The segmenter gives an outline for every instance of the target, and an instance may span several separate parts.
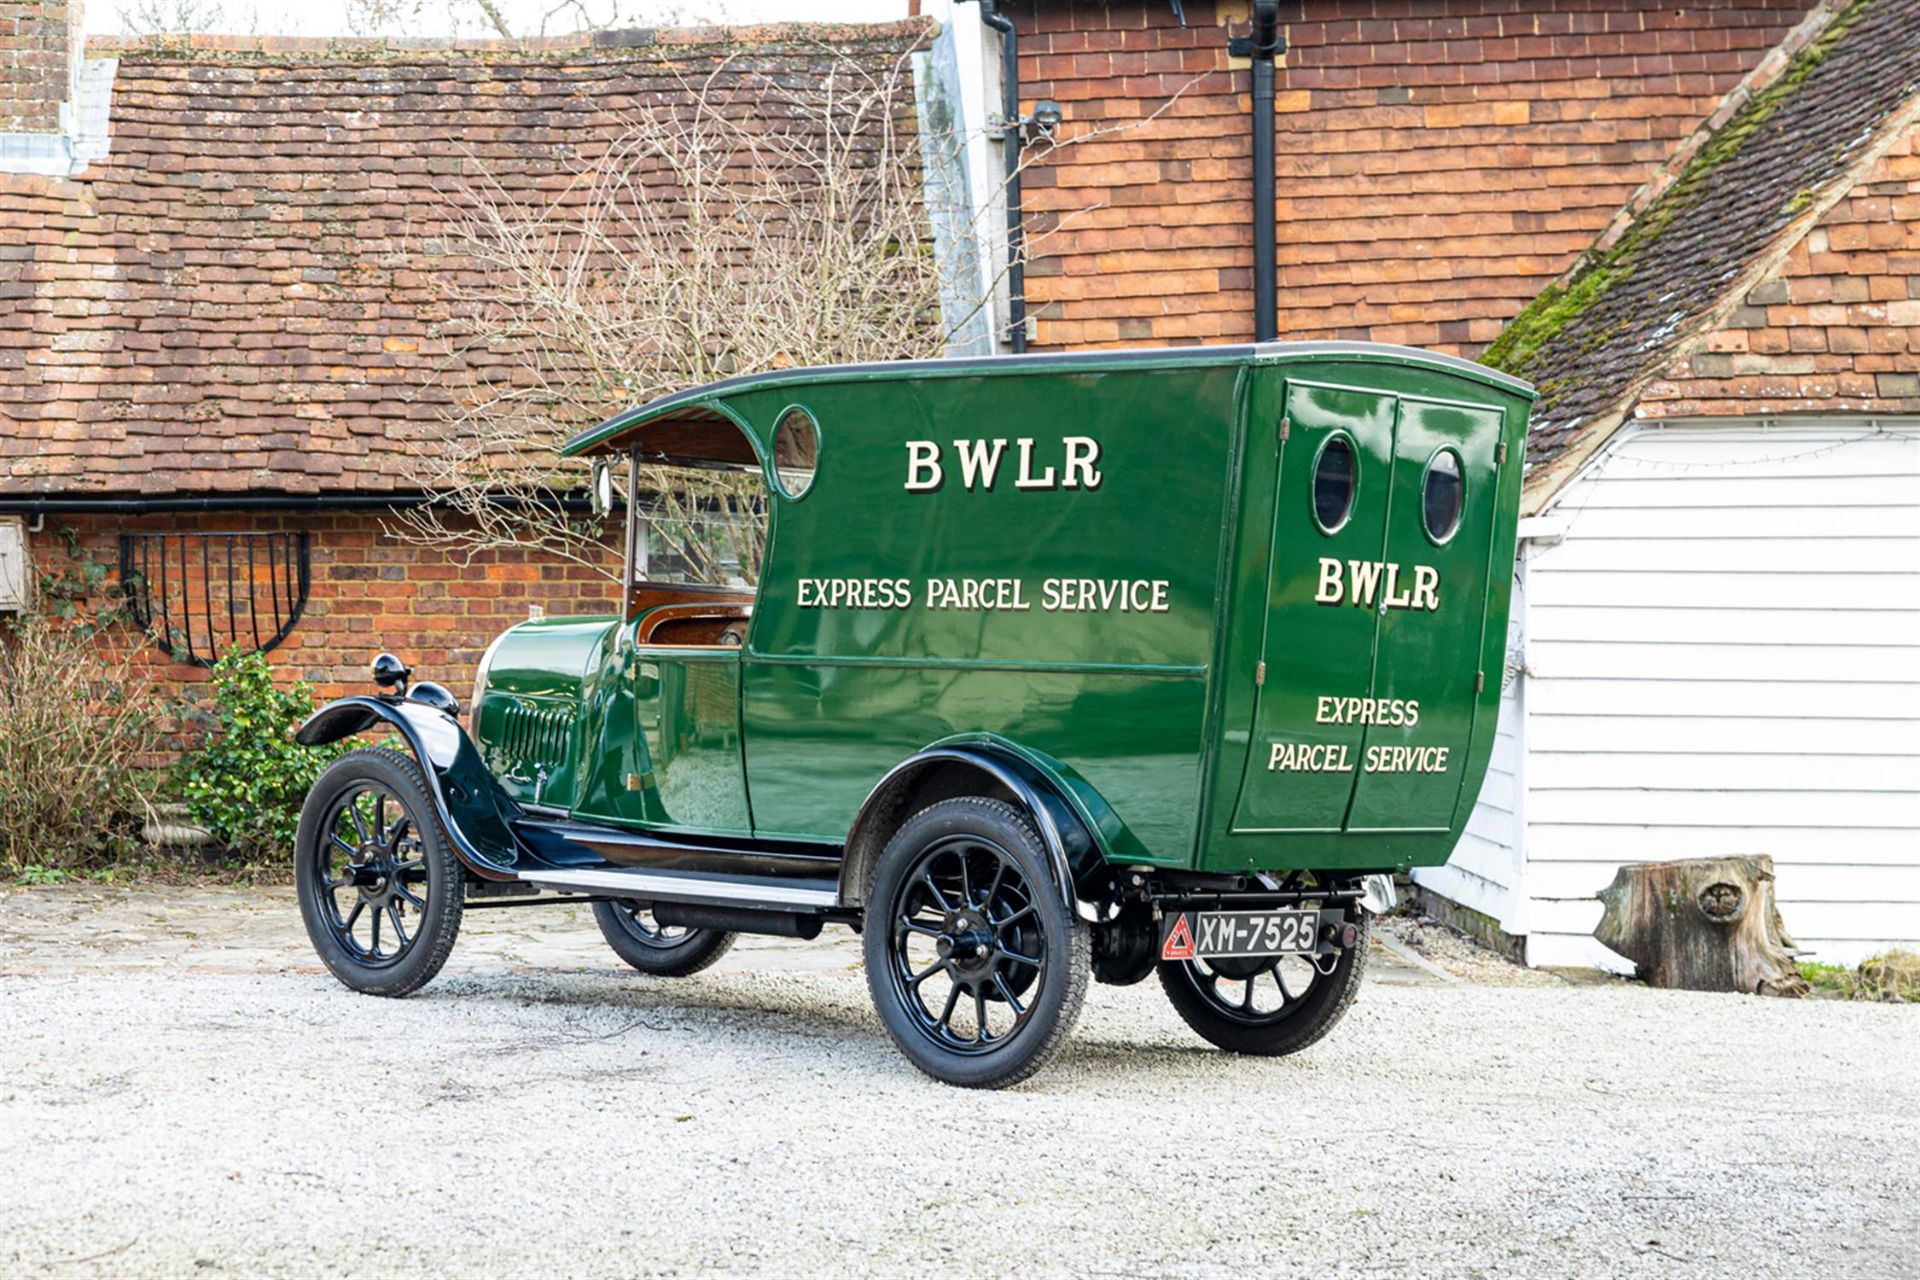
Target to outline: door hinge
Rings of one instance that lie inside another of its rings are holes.
[[[1476,681],[1475,690],[1476,694],[1484,691],[1485,681],[1485,675],[1484,670],[1476,672]]]
[[[1279,423],[1278,434],[1278,441],[1283,444],[1288,440],[1290,432],[1290,417],[1283,416]]]
[[[1255,683],[1256,687],[1263,687],[1266,676],[1266,665],[1263,660],[1256,665],[1255,676]]]

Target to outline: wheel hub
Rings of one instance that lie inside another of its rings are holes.
[[[988,968],[995,952],[995,932],[982,914],[972,909],[949,913],[943,923],[941,933],[936,943],[939,954],[960,972],[970,974],[982,972]]]
[[[299,851],[302,889],[320,896],[325,929],[356,965],[371,969],[389,969],[413,951],[419,925],[429,913],[429,897],[437,891],[413,812],[395,791],[370,779],[358,779],[337,797],[321,827],[322,841]]]
[[[1029,1025],[1038,1003],[1028,995],[1042,985],[1048,966],[1047,938],[1039,907],[1017,860],[992,840],[968,834],[944,837],[919,853],[889,897],[894,919],[886,935],[891,987],[918,1031],[942,1052],[969,1055],[993,1053]]]
[[[345,869],[361,898],[371,904],[383,902],[389,895],[394,878],[394,863],[380,848],[363,848],[359,851],[361,860],[348,865]]]

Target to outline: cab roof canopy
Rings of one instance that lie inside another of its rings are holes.
[[[680,395],[631,410],[569,441],[562,450],[563,457],[602,455],[636,449],[642,462],[715,469],[751,469],[760,466],[750,437],[733,418],[711,406],[687,402],[688,395]]]

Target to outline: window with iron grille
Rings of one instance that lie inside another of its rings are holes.
[[[206,667],[230,651],[267,652],[284,641],[304,612],[310,588],[310,533],[302,531],[123,533],[120,539],[120,578],[134,619],[162,651],[181,662]]]

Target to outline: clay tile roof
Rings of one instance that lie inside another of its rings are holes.
[[[1920,0],[1829,0],[1767,58],[1571,270],[1520,314],[1482,357],[1486,363],[1535,382],[1540,392],[1528,445],[1529,492],[1551,491],[1618,426],[1647,383],[1737,305],[1747,288],[1783,256],[1890,143],[1912,126],[1920,100]]]
[[[638,104],[692,107],[694,87],[714,76],[720,92],[809,85],[850,56],[880,74],[926,41],[929,23],[656,30],[520,44],[200,38],[166,45],[92,41],[90,55],[117,57],[110,155],[74,179],[0,173],[0,497],[262,493],[378,495],[406,487],[392,461],[400,451],[430,446],[462,388],[486,380],[490,353],[462,349],[443,281],[468,267],[439,239],[448,222],[447,183],[477,164],[510,190],[550,191],[616,139]]]

